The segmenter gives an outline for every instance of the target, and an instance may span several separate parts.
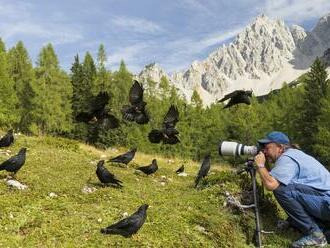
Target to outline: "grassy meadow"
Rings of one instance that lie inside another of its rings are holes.
[[[15,176],[19,181],[27,185],[29,189],[19,190],[7,186],[4,181],[8,172],[0,171],[0,224],[1,228],[0,247],[170,247],[253,247],[252,240],[254,225],[253,211],[240,212],[226,207],[226,191],[237,196],[241,191],[249,188],[250,180],[247,176],[236,176],[230,166],[219,164],[213,164],[207,178],[201,182],[201,187],[197,190],[193,188],[195,176],[201,163],[177,158],[166,158],[137,152],[135,158],[126,168],[107,162],[105,166],[123,182],[123,188],[101,187],[95,173],[97,160],[106,159],[125,152],[130,148],[112,148],[102,150],[71,140],[46,136],[40,137],[30,137],[18,135],[14,144],[9,149],[14,156],[21,147],[28,147],[26,163]],[[146,221],[137,234],[130,238],[114,235],[102,235],[100,229],[121,219],[126,214],[133,214],[142,203],[150,204]],[[264,230],[275,230],[276,217],[283,216],[268,193],[262,203],[262,222]],[[264,247],[287,247],[299,234],[293,231],[285,232],[277,232],[263,236]],[[150,164],[153,158],[157,158],[159,169],[154,175],[146,176],[135,173],[134,167]],[[174,171],[184,162],[188,177],[178,177]],[[82,189],[86,186],[97,189],[91,193],[85,193]],[[7,159],[8,155],[0,153],[0,161]]]

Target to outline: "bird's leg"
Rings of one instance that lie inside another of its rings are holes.
[[[12,179],[16,180],[16,172],[13,172],[11,175]]]

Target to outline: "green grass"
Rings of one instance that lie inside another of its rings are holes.
[[[203,181],[199,190],[193,188],[194,179],[200,164],[189,160],[186,166],[187,177],[179,177],[173,172],[182,164],[183,160],[172,158],[173,162],[169,163],[167,158],[157,157],[159,169],[154,176],[135,175],[133,166],[149,164],[154,157],[137,152],[133,165],[124,168],[107,163],[106,167],[125,183],[122,189],[110,187],[100,187],[95,173],[96,163],[99,159],[107,159],[129,149],[121,148],[116,152],[111,149],[101,150],[70,140],[51,137],[28,137],[21,135],[10,149],[14,155],[22,146],[29,147],[26,163],[17,174],[17,180],[29,186],[27,190],[10,189],[2,180],[0,184],[0,224],[1,228],[0,247],[254,247],[249,243],[254,226],[253,211],[244,214],[233,211],[224,206],[225,197],[224,192],[229,191],[236,194],[249,184],[248,179],[234,175],[226,165],[212,164],[210,176]],[[146,221],[138,233],[131,238],[124,238],[120,236],[100,234],[100,229],[121,219],[124,212],[131,214],[143,203],[149,204]],[[297,234],[292,232],[271,234],[264,238],[265,247],[286,247]],[[263,217],[265,228],[274,227],[274,208],[263,209]],[[85,185],[96,187],[96,191],[88,194],[81,192]],[[162,175],[167,177],[165,185],[161,185]],[[0,177],[4,178],[8,173],[1,170]],[[0,154],[0,161],[6,160],[7,156]],[[50,192],[56,193],[57,197],[49,197]]]

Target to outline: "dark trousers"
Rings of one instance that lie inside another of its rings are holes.
[[[278,202],[285,211],[289,217],[291,224],[302,232],[306,234],[313,232],[320,232],[330,221],[330,191],[321,191],[305,185],[299,184],[290,184],[286,186],[282,184],[277,188],[273,192],[275,197]]]

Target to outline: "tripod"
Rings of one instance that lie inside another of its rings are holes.
[[[261,234],[260,221],[259,210],[257,190],[256,177],[256,169],[253,165],[254,161],[253,159],[248,159],[245,164],[245,167],[236,173],[239,174],[240,174],[244,172],[248,172],[250,174],[252,181],[253,190],[253,194],[254,204],[253,204],[248,207],[254,208],[255,212],[255,226],[256,224],[255,235],[256,247],[260,248],[261,246],[262,241],[261,240]]]

